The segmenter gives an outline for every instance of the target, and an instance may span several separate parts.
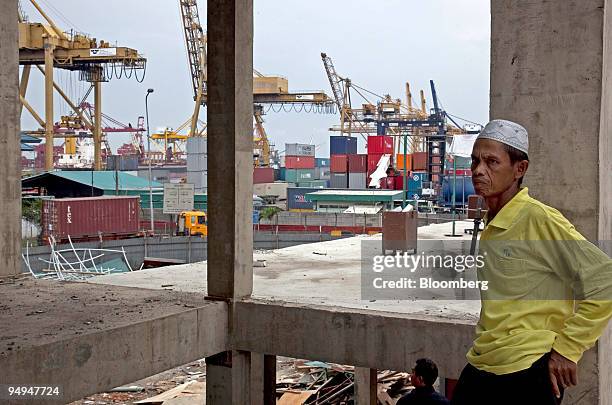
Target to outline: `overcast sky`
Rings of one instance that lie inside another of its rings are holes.
[[[426,99],[431,102],[429,80],[433,79],[444,108],[451,114],[485,124],[488,118],[490,22],[489,0],[301,0],[255,0],[255,31],[254,64],[256,69],[267,75],[281,75],[288,78],[290,90],[324,90],[331,93],[320,55],[322,51],[331,56],[339,74],[378,94],[390,94],[395,98],[405,99],[405,82],[409,81],[416,101],[419,89],[426,89]],[[144,96],[148,87],[156,90],[149,98],[151,129],[165,126],[176,127],[188,118],[193,108],[192,92],[181,24],[178,0],[38,0],[40,4],[63,30],[72,28],[118,45],[138,49],[148,60],[146,76],[143,84],[126,78],[103,84],[103,112],[123,122],[135,124],[138,116],[144,114]],[[329,152],[329,127],[339,122],[339,116],[299,113],[270,113],[264,116],[267,133],[278,149],[283,150],[285,142],[317,143],[317,156],[326,156]],[[27,98],[42,115],[44,110],[42,74],[33,69]],[[76,75],[56,70],[56,79],[73,97],[78,98],[85,88]],[[43,21],[28,0],[21,0],[31,21]],[[24,109],[22,124],[23,129],[34,129],[35,123]],[[69,109],[56,97],[55,121]],[[128,135],[112,135],[111,145],[116,146],[128,140]],[[206,25],[206,2],[201,0],[199,5],[202,22]],[[355,105],[361,104],[360,99],[354,100]]]

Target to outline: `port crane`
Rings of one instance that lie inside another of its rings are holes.
[[[328,77],[336,105],[340,111],[340,125],[330,128],[344,135],[361,134],[365,139],[365,135],[389,135],[394,136],[395,150],[399,150],[399,141],[403,141],[405,154],[410,143],[410,152],[427,151],[427,170],[432,187],[435,191],[433,198],[440,195],[442,185],[447,135],[464,133],[455,122],[456,127],[446,123],[447,118],[453,120],[440,107],[434,82],[430,81],[432,97],[434,107],[428,114],[425,101],[424,90],[420,90],[421,108],[414,108],[409,83],[406,83],[406,105],[398,99],[394,100],[389,95],[381,96],[354,83],[349,79],[338,75],[331,58],[325,53],[321,53],[324,68]],[[353,108],[351,102],[351,91],[358,93],[365,101],[360,108]],[[378,98],[375,105],[364,93]]]
[[[53,95],[56,90],[84,124],[92,130],[94,141],[94,169],[102,170],[102,145],[103,141],[101,84],[114,78],[133,77],[140,82],[144,79],[146,68],[146,59],[135,49],[127,47],[113,46],[109,43],[74,31],[66,32],[62,31],[34,0],[29,1],[47,23],[37,23],[29,22],[27,16],[22,11],[18,14],[19,30],[19,65],[24,66],[20,82],[20,96],[21,106],[25,107],[44,130],[45,146],[45,170],[53,170],[53,143],[55,134]],[[66,94],[54,80],[53,73],[55,68],[79,72],[79,80],[91,83],[93,89],[95,111],[90,120],[83,117],[77,104],[73,103]],[[26,93],[32,65],[44,74],[45,82],[45,110],[43,119],[26,99]]]
[[[266,76],[256,70],[253,71],[254,129],[253,142],[255,166],[266,166],[270,165],[271,144],[263,125],[264,124],[263,115],[270,110],[277,112],[284,111],[334,113],[335,102],[322,91],[289,92],[288,79],[278,76]],[[179,0],[183,28],[195,104],[191,120],[191,127],[190,134],[197,134],[204,135],[205,131],[198,131],[197,126],[200,108],[207,104],[207,75],[206,71],[207,61],[207,38],[206,31],[201,24],[196,0]]]

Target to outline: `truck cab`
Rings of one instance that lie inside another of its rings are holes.
[[[205,212],[201,211],[185,211],[180,213],[178,217],[177,232],[178,235],[196,235],[207,236],[207,216]]]

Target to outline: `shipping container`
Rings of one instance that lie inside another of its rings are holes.
[[[368,154],[368,164],[367,169],[368,169],[367,173],[370,174],[374,172],[375,171],[380,160],[383,156],[383,154]],[[393,164],[393,160],[391,155],[390,160],[390,166],[394,165]]]
[[[394,141],[392,136],[387,136],[369,135],[367,141],[367,148],[368,154],[394,154]]]
[[[137,235],[139,231],[140,210],[139,203],[139,197],[129,196],[99,196],[101,197],[72,198],[43,200],[42,211],[42,235],[47,240],[51,235],[58,241],[66,241],[69,236],[76,240],[85,238],[116,237]]]
[[[330,155],[342,155],[357,154],[357,137],[339,136],[335,136],[330,136]]]
[[[188,137],[186,144],[186,154],[207,154],[207,137]]]
[[[288,210],[313,210],[314,203],[306,200],[305,196],[307,193],[319,191],[321,190],[318,188],[287,188],[287,206]]]
[[[357,154],[353,155],[348,155],[348,173],[367,173],[367,167],[368,159],[366,154]]]
[[[427,153],[425,152],[414,152],[412,155],[412,170],[419,171],[423,170],[427,170]]]
[[[253,94],[275,94],[288,93],[288,81],[286,78],[275,76],[268,76],[264,77],[253,77]]]
[[[326,166],[322,167],[315,167],[315,179],[318,180],[329,180],[330,178],[330,168],[329,166]]]
[[[327,180],[312,180],[314,181],[302,182],[298,183],[297,187],[313,188],[317,188],[321,189],[322,188],[327,188]]]
[[[285,143],[285,156],[308,156],[315,157],[315,145],[309,144],[289,143]]]
[[[315,167],[325,167],[330,166],[330,159],[328,158],[315,158]]]
[[[278,199],[285,200],[287,197],[287,187],[295,187],[294,183],[280,182],[275,182],[273,183],[262,183],[253,185],[253,193],[261,197],[265,196],[272,197],[277,197]]]
[[[332,155],[330,158],[330,173],[348,173],[348,155]]]
[[[407,180],[408,178],[407,187],[407,191],[412,193],[413,192],[418,192],[420,195],[423,185],[423,181],[425,181],[425,177],[420,173],[408,173]],[[395,176],[395,190],[403,190],[403,186],[404,176],[401,174]]]
[[[406,158],[406,165],[404,165],[404,154],[399,152],[396,156],[395,163],[395,168],[399,170],[403,170],[405,169],[409,171],[413,170],[412,167],[412,155],[407,153]]]
[[[139,162],[139,155],[112,155],[106,157],[106,170],[130,171],[134,171],[138,170]]]
[[[187,162],[187,171],[207,171],[207,154],[203,153],[188,153],[186,158]]]
[[[279,174],[278,179],[281,181],[286,181],[286,168],[284,167],[280,167],[279,170]]]
[[[253,184],[266,183],[270,183],[274,182],[274,169],[270,167],[254,167],[253,170]]]
[[[336,173],[332,172],[331,174],[330,185],[331,188],[348,188],[348,173]]]
[[[366,173],[349,173],[348,178],[348,185],[349,189],[363,189],[367,188],[366,179]]]
[[[207,193],[207,170],[202,172],[187,172],[186,177],[186,183],[194,185],[194,192],[199,193]]]
[[[287,182],[297,183],[306,181],[310,181],[314,180],[314,169],[286,169],[285,177]]]
[[[310,169],[315,167],[315,158],[312,156],[293,156],[287,155],[285,158],[285,167],[288,169]]]

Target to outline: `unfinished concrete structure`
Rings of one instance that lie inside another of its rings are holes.
[[[250,126],[252,110],[252,52],[253,30],[252,0],[209,0],[209,104],[208,119],[210,148],[209,175],[211,224],[207,300],[200,295],[121,287],[6,280],[0,285],[3,309],[0,348],[0,384],[16,383],[63,384],[64,396],[55,402],[64,403],[207,356],[207,404],[272,404],[276,355],[331,361],[358,366],[358,404],[372,404],[372,368],[409,370],[415,359],[423,355],[439,359],[441,375],[456,379],[465,362],[464,356],[473,338],[473,322],[446,318],[305,303],[290,303],[250,298],[252,287],[250,205],[250,179],[236,175],[250,164]],[[535,0],[524,1],[492,0],[491,117],[516,119],[531,131],[532,163],[527,180],[534,195],[558,207],[590,240],[612,240],[610,205],[612,199],[610,126],[612,91],[610,80],[612,2],[608,0],[557,1]],[[612,404],[611,340],[607,333],[580,363],[580,386],[569,390],[564,404]],[[2,142],[16,137],[17,117],[17,45],[14,13],[6,12],[1,15],[0,61],[7,64],[0,74]],[[15,202],[3,193],[1,202],[4,218],[1,243],[3,252],[19,238]],[[12,148],[2,148],[0,161],[13,176],[19,170]],[[84,301],[78,313],[62,310],[60,303],[73,295]],[[2,179],[2,191],[19,189],[18,177]],[[16,10],[16,0],[2,0],[3,10]],[[19,266],[11,262],[1,269],[3,273],[15,273]],[[580,200],[560,197],[581,189]],[[26,317],[22,315],[39,310],[45,313]],[[7,67],[14,60],[15,69]]]

